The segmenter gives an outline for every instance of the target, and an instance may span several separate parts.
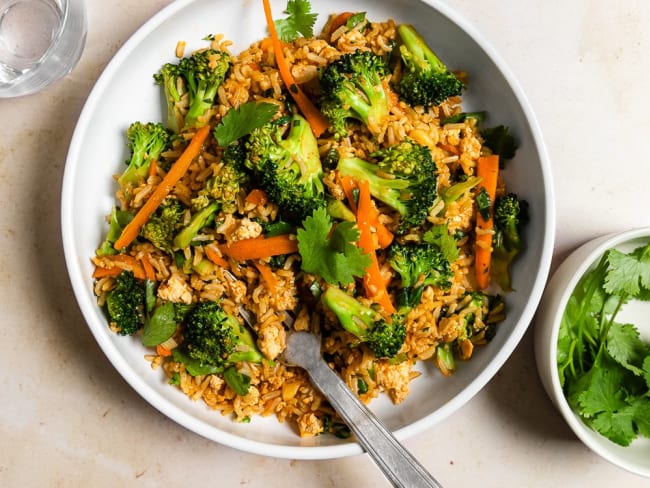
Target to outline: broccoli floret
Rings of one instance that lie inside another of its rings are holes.
[[[182,59],[179,64],[179,69],[185,81],[189,94],[189,107],[184,120],[186,127],[200,127],[208,124],[208,111],[212,106],[219,87],[225,80],[231,65],[231,59],[228,53],[210,49],[193,52],[190,57]]]
[[[221,206],[218,202],[212,202],[202,208],[193,214],[189,223],[173,238],[173,244],[176,248],[181,249],[188,247],[199,232],[213,221],[214,216]]]
[[[271,201],[279,205],[282,217],[288,221],[296,223],[301,221],[315,210],[325,205],[324,186],[321,179],[323,173],[316,139],[307,121],[300,115],[294,114],[290,119],[286,136],[284,127],[276,123],[271,123],[252,131],[246,143],[247,152],[246,167],[252,170],[259,184]]]
[[[175,133],[179,133],[183,127],[184,121],[184,116],[181,110],[180,105],[181,98],[187,91],[180,69],[178,64],[170,63],[166,63],[154,77],[155,82],[163,87],[167,110],[166,124],[168,129]]]
[[[347,53],[331,63],[322,71],[320,79],[323,96],[321,103],[321,110],[333,127],[332,131],[337,135],[346,135],[345,121],[350,118],[358,120],[364,123],[372,134],[380,134],[385,126],[389,112],[388,96],[385,90],[383,82],[387,72],[387,67],[383,58],[370,51],[358,50],[352,53]]]
[[[404,69],[401,77],[395,88],[403,100],[414,106],[421,105],[425,107],[435,106],[450,97],[460,95],[464,85],[445,65],[435,54],[412,25],[403,24],[398,27],[398,34],[401,40],[400,51],[401,57],[404,64]]]
[[[387,261],[394,270],[401,276],[401,288],[398,298],[399,305],[403,307],[412,307],[418,304],[421,300],[422,293],[425,287],[431,285],[446,289],[450,287],[453,274],[450,264],[438,246],[429,243],[415,244],[401,244],[396,242],[389,246],[387,256]]]
[[[494,219],[495,233],[493,237],[493,252],[491,274],[495,281],[503,291],[512,291],[510,267],[512,263],[525,247],[521,237],[522,228],[528,221],[528,202],[519,199],[513,192],[495,199],[494,212]]]
[[[120,235],[125,226],[133,219],[133,215],[129,212],[120,210],[116,207],[113,207],[109,220],[109,229],[105,239],[96,251],[97,256],[113,255],[118,253],[118,251],[114,249],[113,245]]]
[[[386,319],[377,311],[363,304],[356,299],[339,288],[331,286],[320,296],[323,302],[337,317],[343,328],[358,338],[361,342],[366,343],[377,358],[391,358],[397,355],[405,340],[406,332],[403,315],[393,314],[390,319]]]
[[[177,134],[185,127],[195,128],[208,124],[209,110],[212,106],[219,87],[225,80],[231,65],[231,59],[228,53],[210,49],[193,52],[190,57],[182,58],[178,64],[170,63],[165,64],[154,76],[155,82],[163,87],[167,105],[167,127]],[[189,106],[185,114],[181,109],[181,98],[187,94]]]
[[[228,213],[234,213],[237,209],[238,197],[241,191],[245,189],[250,177],[244,170],[243,162],[245,155],[242,144],[236,143],[232,143],[225,150],[222,160],[223,164],[220,167],[217,173],[210,177],[206,182],[204,187],[192,201],[193,206],[197,209],[201,209],[213,202],[218,203],[221,209]]]
[[[110,321],[115,324],[121,335],[133,335],[144,325],[145,317],[145,287],[143,282],[135,278],[133,273],[129,271],[122,271],[116,278],[115,287],[108,294],[106,298],[106,310]]]
[[[233,316],[225,312],[219,304],[214,302],[199,302],[189,313],[186,318],[182,346],[187,355],[201,364],[217,367],[224,370],[238,362],[245,361],[256,363],[260,363],[263,357],[256,345],[251,331],[242,324]]]
[[[170,145],[170,134],[162,124],[150,122],[148,123],[134,122],[127,130],[127,144],[131,151],[131,155],[130,159],[126,161],[128,165],[127,169],[118,177],[118,182],[123,186],[127,184],[136,185],[147,177],[152,160],[157,160],[162,152]]]
[[[399,212],[401,218],[398,233],[404,233],[407,229],[421,225],[424,221],[436,200],[437,179],[436,174],[436,165],[432,158],[430,150],[426,147],[409,140],[406,140],[398,144],[378,151],[371,155],[376,162],[369,162],[356,157],[341,158],[337,167],[341,175],[347,175],[357,180],[365,180],[369,182],[369,188],[372,196]]]
[[[141,235],[152,243],[158,249],[171,253],[173,249],[173,241],[176,234],[182,227],[184,216],[186,209],[182,203],[175,198],[167,198],[158,208],[142,228]]]

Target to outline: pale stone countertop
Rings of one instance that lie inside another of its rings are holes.
[[[69,285],[63,256],[59,218],[60,191],[67,145],[87,94],[109,59],[131,34],[170,0],[88,0],[89,32],[87,46],[79,65],[69,77],[36,96],[0,101],[0,235],[3,250],[0,259],[0,487],[227,486],[265,487],[308,486],[320,487],[386,486],[382,476],[366,455],[328,461],[297,461],[260,457],[217,445],[168,420],[131,389],[105,358],[82,319]],[[646,143],[650,129],[648,78],[650,71],[650,3],[645,1],[561,0],[448,0],[494,45],[519,80],[539,119],[551,159],[557,202],[557,234],[554,265],[581,242],[608,232],[650,225],[647,183],[650,179],[650,166]],[[446,487],[548,487],[648,487],[648,480],[630,474],[603,461],[577,440],[548,400],[536,375],[530,331],[500,372],[474,399],[439,425],[408,440],[404,443]]]

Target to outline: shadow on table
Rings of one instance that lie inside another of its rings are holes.
[[[535,361],[533,335],[534,323],[533,323],[512,355],[492,380],[486,391],[494,405],[495,415],[502,417],[504,423],[511,423],[523,431],[529,431],[541,439],[553,439],[570,441],[576,439],[559,412],[548,397],[538,376]]]

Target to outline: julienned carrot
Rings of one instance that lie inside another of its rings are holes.
[[[451,144],[445,143],[443,144],[439,144],[439,148],[440,147],[445,150],[452,153],[452,154],[459,155],[460,153],[459,149],[455,146]]]
[[[476,231],[475,269],[477,284],[481,290],[488,287],[490,279],[490,275],[492,251],[492,239],[494,222],[492,213],[496,191],[499,168],[499,159],[498,155],[481,156],[477,161],[476,172],[476,176],[483,178],[477,189],[479,192],[483,187],[488,194],[491,203],[489,220],[484,219],[481,214],[477,214]]]
[[[348,19],[355,13],[351,12],[344,12],[337,15],[332,21],[328,27],[330,37],[337,29],[346,24],[347,24]]]
[[[364,285],[368,298],[375,301],[381,305],[385,314],[390,315],[396,311],[388,294],[387,285],[382,276],[379,267],[372,235],[370,220],[372,216],[372,202],[368,182],[364,180],[357,182],[359,189],[359,196],[357,216],[357,224],[360,230],[359,247],[371,257],[371,263],[364,276]]]
[[[275,293],[277,288],[277,278],[273,273],[271,268],[268,264],[258,261],[254,261],[254,265],[258,270],[268,289],[270,293]]]
[[[380,213],[374,204],[372,203],[369,217],[369,221],[371,225],[375,230],[378,243],[381,249],[385,249],[392,242],[394,235],[379,219]],[[356,215],[357,211],[357,202],[354,197],[354,190],[358,189],[356,181],[352,179],[349,175],[342,175],[338,174],[338,180],[346,196],[346,198],[351,209]]]
[[[329,124],[326,118],[304,93],[300,87],[295,81],[292,74],[283,52],[281,42],[278,36],[272,16],[269,0],[263,0],[263,3],[267,25],[271,39],[278,69],[281,77],[289,92],[304,116],[308,121],[313,132],[317,138],[328,128]]]
[[[96,267],[92,275],[92,277],[96,279],[105,277],[110,276],[116,276],[120,274],[124,269],[117,267],[108,268]]]
[[[245,201],[257,205],[263,205],[268,202],[268,197],[266,193],[262,190],[258,188],[251,190],[249,194],[245,197]]]
[[[156,274],[154,269],[149,259],[148,255],[144,255],[141,259],[142,264],[144,271],[146,279],[150,281],[156,281]]]
[[[111,262],[113,266],[109,268],[97,268],[93,274],[93,277],[98,278],[104,276],[115,276],[124,270],[133,272],[135,278],[141,279],[145,279],[146,277],[145,271],[141,261],[132,256],[123,254],[115,254],[117,255],[104,256],[103,259]],[[107,271],[99,271],[104,269]]]
[[[165,198],[171,191],[175,185],[183,176],[196,156],[200,153],[201,147],[205,141],[210,132],[210,127],[207,125],[197,129],[190,142],[176,162],[172,166],[169,171],[145,203],[138,211],[132,220],[123,230],[120,236],[114,244],[114,248],[119,251],[129,245],[138,235],[141,228],[148,220],[150,216],[158,207]]]
[[[160,356],[166,357],[171,355],[172,351],[160,344],[159,343],[156,347],[156,353]]]
[[[264,238],[255,238],[239,240],[229,244],[222,244],[218,246],[221,253],[229,257],[238,261],[242,261],[252,259],[262,259],[278,255],[298,253],[298,247],[295,235],[289,234],[282,234],[280,235]]]
[[[205,254],[210,261],[219,266],[226,269],[230,268],[228,261],[224,258],[210,246],[206,246],[204,249]]]
[[[337,172],[339,182],[348,201],[348,204],[353,212],[356,214],[357,210],[357,203],[354,197],[354,191],[356,188],[356,184],[354,180],[348,175],[342,175]]]
[[[157,166],[157,161],[154,159],[153,158],[150,162],[148,174],[148,176],[154,176],[157,174],[158,164]]]
[[[370,217],[370,221],[371,227],[375,229],[375,231],[379,248],[384,249],[388,247],[392,243],[394,236],[392,232],[379,220],[380,213],[375,204],[371,201]]]

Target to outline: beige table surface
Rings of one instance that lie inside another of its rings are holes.
[[[106,359],[86,327],[72,294],[63,258],[59,219],[60,190],[66,152],[78,115],[95,80],[122,42],[169,0],[88,0],[89,34],[83,58],[70,76],[38,95],[0,102],[0,467],[0,487],[229,486],[266,487],[362,487],[387,486],[383,478],[367,456],[308,462],[260,457],[217,445],[169,421],[131,389]],[[650,130],[650,2],[598,0],[448,0],[500,51],[526,92],[541,124],[553,167],[558,219],[554,265],[581,242],[607,232],[650,225],[649,199],[646,184],[650,179],[650,158],[647,148]],[[467,405],[435,427],[404,442],[446,487],[648,487],[650,481],[622,471],[595,456],[574,437],[546,396],[536,375],[530,331],[497,376]]]

